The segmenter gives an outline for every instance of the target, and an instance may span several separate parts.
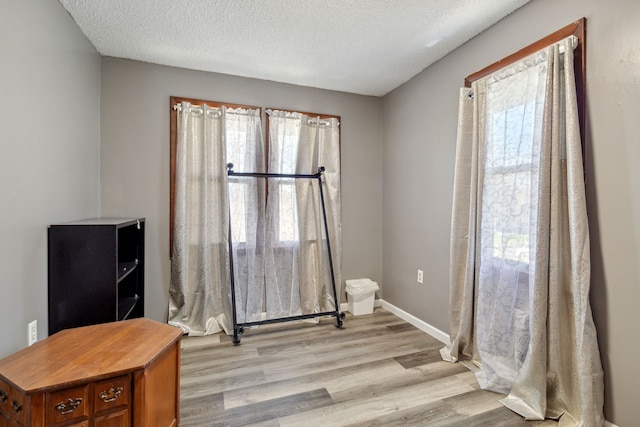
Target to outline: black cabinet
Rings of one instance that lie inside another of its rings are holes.
[[[101,218],[50,225],[48,232],[48,269],[49,285],[48,289],[49,335],[64,329],[140,317],[144,317],[144,244],[145,222],[144,218],[129,219],[117,218]]]

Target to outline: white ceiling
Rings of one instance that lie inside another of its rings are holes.
[[[402,84],[451,51],[530,0],[107,0],[59,0],[101,55],[143,61],[153,63],[367,95],[382,96]]]

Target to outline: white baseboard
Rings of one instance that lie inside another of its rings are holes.
[[[450,341],[449,335],[440,330],[397,307],[381,299],[374,299],[374,307],[381,307],[385,309],[419,329],[442,342],[446,345],[449,345]],[[348,303],[340,303],[340,311],[348,311]]]
[[[619,427],[614,424],[606,420],[604,422],[604,427]]]
[[[424,332],[440,341],[445,345],[449,345],[450,341],[450,338],[448,334],[444,332],[424,321],[389,303],[384,300],[379,300],[381,303],[381,307],[392,313],[402,319]]]

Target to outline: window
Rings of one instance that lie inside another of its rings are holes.
[[[543,100],[545,78],[540,79],[541,64],[537,64],[513,76],[498,76],[495,80],[488,82],[486,92],[486,117],[484,161],[483,200],[483,216],[482,225],[483,231],[492,234],[493,238],[485,240],[493,243],[492,256],[513,263],[528,264],[532,241],[529,236],[534,231],[535,223],[532,213],[536,212],[537,201],[535,195],[539,180],[538,169],[541,135],[538,129],[542,129],[543,107],[539,102]]]
[[[485,186],[496,190],[498,200],[508,200],[508,203],[492,203],[491,208],[493,243],[493,256],[516,262],[529,263],[529,221],[517,221],[524,216],[528,219],[531,196],[531,186],[538,179],[532,172],[532,163],[534,140],[535,109],[532,102],[494,112],[489,119],[489,133],[495,136],[488,144],[487,161],[485,172]],[[508,220],[499,221],[499,217]]]
[[[267,133],[269,137],[269,155],[268,164],[269,172],[284,174],[311,174],[316,172],[319,165],[327,167],[325,178],[333,173],[330,186],[339,184],[339,117],[319,114],[272,109],[267,109]],[[314,185],[311,180],[284,179],[268,180],[268,200],[275,227],[275,238],[281,246],[291,246],[292,242],[310,238],[308,226],[298,223],[298,209],[308,211],[309,191]],[[306,231],[300,236],[300,227],[306,227]]]
[[[256,158],[250,147],[246,147],[246,141],[252,139],[243,137],[243,132],[252,132],[252,127],[243,128],[243,124],[238,120],[224,123],[226,127],[234,127],[233,132],[225,132],[226,138],[227,161],[233,161],[235,172],[257,172],[296,173],[297,158],[300,127],[288,127],[276,133],[279,157],[275,162],[271,160],[272,170],[267,169],[270,162],[262,158],[265,153],[269,153],[270,146],[269,137],[264,142],[263,150]],[[278,191],[276,215],[276,239],[284,244],[299,240],[299,235],[297,222],[296,185],[294,179],[279,179],[269,181],[269,191]],[[229,197],[231,213],[231,226],[234,242],[241,244],[247,241],[247,235],[254,231],[248,229],[250,223],[245,220],[247,213],[247,203],[255,203],[256,194],[265,194],[261,196],[266,200],[267,195],[265,189],[258,189],[261,183],[245,179],[236,179],[229,182]],[[197,105],[205,105],[215,108],[228,107],[226,108],[259,109],[262,116],[262,109],[258,107],[178,97],[170,97],[170,247],[172,251],[173,244],[175,193],[177,126],[177,113],[173,106],[184,101]],[[336,116],[306,113],[285,112],[285,113],[298,114],[323,119],[333,118],[341,120]],[[271,133],[270,120],[266,121],[267,136]],[[204,179],[204,177],[192,177],[192,179]],[[260,208],[264,209],[264,202]]]
[[[524,272],[528,268],[530,252],[536,245],[531,236],[535,235],[533,218],[537,208],[539,146],[541,137],[538,133],[541,128],[543,106],[536,103],[536,99],[543,98],[540,93],[544,86],[535,70],[542,64],[529,64],[532,73],[520,70],[516,79],[506,71],[511,64],[524,58],[548,45],[572,35],[577,36],[578,44],[575,53],[575,63],[581,130],[583,135],[584,111],[584,20],[580,20],[528,47],[466,78],[465,83],[469,87],[473,81],[489,75],[497,75],[487,81],[485,106],[486,112],[484,177],[482,181],[483,203],[481,230],[485,244],[490,246],[482,249],[486,259],[493,258]]]
[[[283,243],[295,241],[299,240],[298,225],[298,217],[295,188],[296,183],[294,179],[283,178],[269,181],[270,190],[275,188],[278,193],[277,202],[278,202],[277,217],[277,230],[276,237],[278,241]],[[288,174],[296,174],[297,152],[297,146],[299,138],[300,129],[296,127],[284,127],[277,137],[281,153],[275,166],[277,169],[277,173]],[[272,122],[268,120],[268,126]]]

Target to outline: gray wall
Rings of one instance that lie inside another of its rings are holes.
[[[385,299],[433,325],[447,332],[449,230],[451,210],[456,133],[457,95],[464,77],[582,17],[587,17],[587,143],[586,178],[592,253],[592,277],[591,298],[605,373],[606,398],[605,413],[607,419],[621,426],[637,425],[640,414],[637,395],[640,373],[636,363],[640,347],[637,331],[640,326],[640,170],[637,163],[640,158],[640,3],[635,0],[617,0],[606,2],[595,0],[535,0],[511,15],[383,98],[383,191],[384,195],[383,234],[383,278]],[[415,277],[417,267],[425,270],[425,285],[417,285]]]
[[[100,57],[59,3],[50,0],[2,2],[0,17],[0,97],[0,142],[2,149],[0,162],[0,357],[27,346],[27,324],[38,319],[39,338],[47,337],[47,224],[99,215],[99,183]]]
[[[158,320],[165,320],[168,302],[169,271],[169,96],[176,96],[329,114],[341,116],[342,195],[343,203],[343,279],[366,277],[379,281],[382,276],[382,191],[380,129],[381,99],[217,74],[201,72],[105,57],[102,62],[101,179],[101,202],[103,216],[146,216],[146,316]]]

